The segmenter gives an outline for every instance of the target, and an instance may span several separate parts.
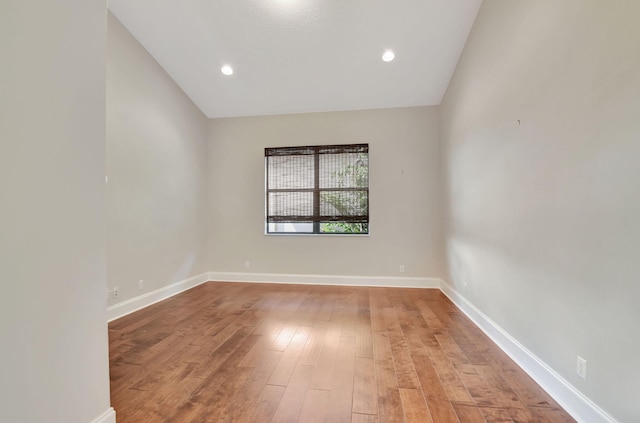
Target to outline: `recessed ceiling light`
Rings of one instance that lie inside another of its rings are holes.
[[[390,61],[394,60],[395,56],[394,52],[391,50],[386,50],[383,54],[382,56],[382,60],[386,62],[390,62]]]
[[[234,73],[233,68],[229,65],[224,65],[223,67],[222,65],[221,71],[223,74],[228,76],[233,74]]]

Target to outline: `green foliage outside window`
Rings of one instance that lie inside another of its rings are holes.
[[[349,191],[347,196],[342,192],[321,192],[321,201],[331,205],[342,215],[347,216],[368,215],[368,190],[360,191]],[[368,155],[362,153],[355,163],[347,165],[333,174],[339,188],[349,187],[368,188],[368,179],[369,175],[368,160]],[[321,232],[328,233],[350,233],[348,234],[368,233],[368,223],[338,222],[326,222],[321,224]]]

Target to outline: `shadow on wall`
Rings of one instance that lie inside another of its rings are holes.
[[[193,276],[193,268],[196,261],[196,253],[192,253],[186,256],[178,270],[174,274],[171,280],[177,282],[182,281]]]

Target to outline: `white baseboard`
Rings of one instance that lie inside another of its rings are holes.
[[[242,282],[265,283],[290,284],[328,285],[347,286],[389,287],[406,288],[431,288],[440,289],[441,279],[437,278],[417,277],[398,277],[360,276],[313,275],[282,274],[262,273],[218,272],[209,272],[209,280],[223,282]]]
[[[116,415],[115,411],[112,407],[108,407],[110,408],[93,420],[91,423],[116,423]]]
[[[442,280],[441,290],[448,298],[508,355],[578,422],[591,423],[616,423],[615,419],[595,404],[539,358],[521,344],[448,284]]]
[[[127,300],[111,306],[107,308],[109,322],[163,300],[206,282],[209,280],[208,273],[203,273],[178,282]]]

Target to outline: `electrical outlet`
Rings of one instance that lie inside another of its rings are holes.
[[[577,375],[582,379],[586,381],[587,379],[587,361],[579,356],[577,358]]]
[[[249,260],[246,260],[244,263],[244,267],[248,269],[251,267],[251,264]]]
[[[144,280],[139,280],[138,285],[139,290],[142,290],[144,287]]]
[[[404,273],[405,271],[405,265],[401,264],[399,267],[399,271],[400,273]]]
[[[119,293],[119,287],[114,287],[112,290],[113,297],[116,298],[118,297]]]

